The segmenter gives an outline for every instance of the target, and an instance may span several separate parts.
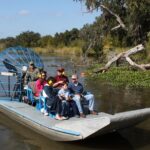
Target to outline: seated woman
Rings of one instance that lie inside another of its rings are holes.
[[[54,87],[58,89],[59,89],[64,85],[62,84],[66,82],[69,83],[69,80],[67,76],[65,75],[64,74],[65,69],[63,68],[58,68],[57,71],[57,75],[55,77],[55,84],[54,82],[53,87]]]
[[[56,89],[53,88],[53,83],[54,85],[55,79],[53,77],[49,77],[47,80],[47,82],[44,87],[43,92],[42,90],[41,95],[45,98],[46,104],[46,110],[42,109],[40,110],[45,114],[43,115],[48,115],[48,113],[50,113],[54,112],[56,115],[55,119],[60,120],[62,120],[67,119],[65,117],[61,115],[62,113],[63,108],[62,103],[62,102],[57,95],[57,93]]]
[[[46,73],[47,72],[43,71],[39,74],[38,75],[38,79],[37,81],[31,82],[28,83],[28,87],[26,88],[27,98],[28,100],[25,102],[31,104],[34,106],[36,105],[36,100],[40,100],[39,99],[40,94],[43,89],[45,84],[46,84]]]
[[[46,83],[46,71],[41,71],[41,74],[40,72],[39,77],[37,81],[35,81],[35,91],[34,95],[35,97],[39,97],[42,90],[43,90],[44,86]]]
[[[79,114],[76,104],[72,99],[70,93],[68,89],[68,83],[64,83],[60,90],[58,91],[58,95],[59,97],[62,101],[63,108],[61,113],[63,113],[60,115],[67,117],[69,117],[74,116],[79,117]],[[72,112],[70,111],[71,109],[72,107]]]

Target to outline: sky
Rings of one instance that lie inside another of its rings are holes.
[[[65,32],[66,30],[70,30],[73,28],[78,28],[78,29],[82,28],[84,24],[89,24],[94,22],[95,18],[95,17],[100,15],[100,12],[86,13],[87,11],[84,5],[79,2],[76,2],[72,0],[0,0],[0,38],[13,37],[20,34],[21,33],[27,31],[31,31],[40,33],[42,36],[47,35],[54,35],[56,32],[60,33],[61,32]]]

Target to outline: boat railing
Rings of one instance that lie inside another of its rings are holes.
[[[2,97],[6,99],[13,100],[17,100],[21,101],[22,95],[22,88],[21,77],[22,75],[18,73],[10,72],[0,72],[0,96],[2,100]]]
[[[41,96],[37,97],[34,96],[32,88],[28,87],[26,89],[26,94],[28,102],[32,104],[30,105],[34,105],[32,106],[36,105],[36,108],[39,110],[42,108],[46,109],[46,103],[45,96],[44,98],[41,94],[39,95]]]

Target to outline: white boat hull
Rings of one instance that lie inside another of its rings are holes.
[[[71,118],[68,120],[59,121],[44,115],[33,107],[24,103],[17,102],[13,101],[4,101],[0,100],[0,111],[5,114],[12,119],[22,124],[43,135],[53,140],[58,141],[72,141],[81,140],[95,136],[107,133],[136,124],[150,117],[150,108],[141,109],[137,110],[119,113],[112,115],[104,113],[99,113],[99,115],[88,115],[87,118]]]

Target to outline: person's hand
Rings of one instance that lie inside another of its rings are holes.
[[[61,84],[65,81],[59,81],[56,83]]]
[[[65,95],[63,94],[61,94],[61,97],[65,97]]]
[[[81,94],[75,94],[75,96],[77,96],[81,97]]]
[[[67,101],[71,101],[73,99],[69,96],[67,96],[66,99]]]

